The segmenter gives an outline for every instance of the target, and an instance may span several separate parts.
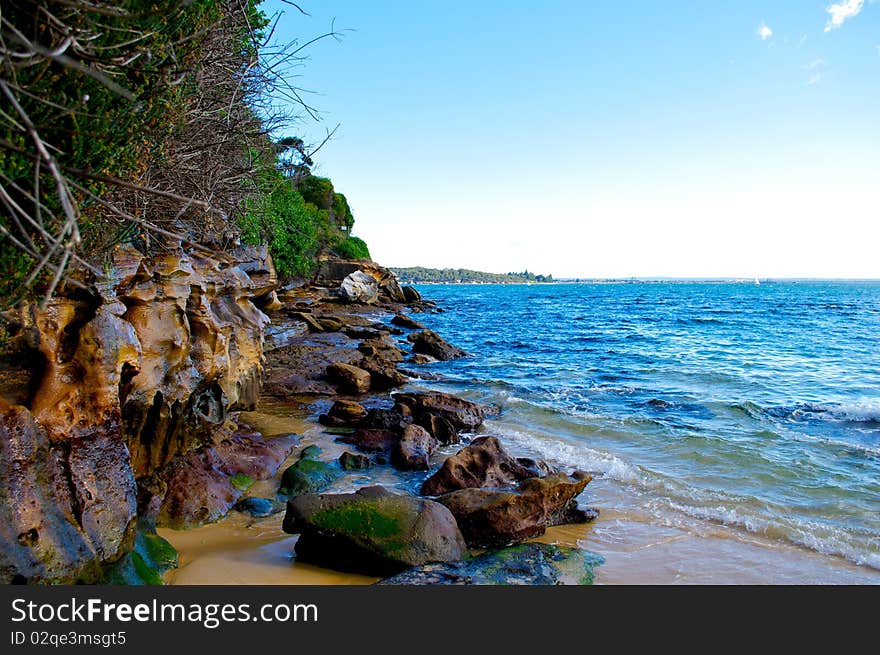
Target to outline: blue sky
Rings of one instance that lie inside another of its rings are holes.
[[[316,92],[307,97],[323,113],[323,125],[305,119],[297,129],[315,142],[326,127],[342,124],[334,139],[319,152],[317,173],[330,177],[349,200],[356,217],[355,233],[367,240],[375,260],[390,266],[464,267],[500,272],[522,269],[568,277],[680,276],[685,277],[880,277],[880,0],[739,2],[546,1],[404,1],[302,0],[307,18],[285,3],[272,0],[263,9],[283,11],[278,37],[303,41],[326,30],[335,17],[336,29],[352,28],[339,43],[327,39],[312,46],[295,83]]]

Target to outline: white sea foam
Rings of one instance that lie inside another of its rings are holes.
[[[715,490],[700,489],[638,467],[613,454],[544,434],[536,434],[496,422],[486,422],[488,432],[496,435],[514,451],[540,458],[564,468],[580,468],[607,479],[622,483],[641,496],[642,507],[648,508],[659,522],[694,529],[693,525],[675,519],[676,514],[727,526],[775,540],[781,540],[828,555],[839,556],[855,563],[880,570],[880,550],[870,537],[855,535],[844,528],[784,515],[751,499]]]
[[[546,460],[551,463],[567,468],[574,467],[615,480],[623,482],[638,483],[642,482],[642,475],[639,469],[613,454],[593,449],[583,445],[571,443],[544,435],[536,435],[493,422],[487,422],[486,426],[489,433],[501,436],[504,443]]]
[[[819,418],[823,414],[827,417],[836,420],[859,422],[880,422],[880,398],[868,398],[840,404],[822,404],[814,405],[810,408],[815,412],[819,413]]]

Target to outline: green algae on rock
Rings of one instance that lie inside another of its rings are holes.
[[[604,558],[596,554],[580,549],[564,546],[539,543],[526,543],[495,551],[488,552],[471,559],[448,563],[433,563],[408,570],[376,583],[384,585],[590,585],[593,581],[593,569],[604,563]]]
[[[177,551],[169,542],[157,534],[153,527],[141,522],[138,527],[133,549],[116,563],[105,571],[105,583],[119,585],[164,585],[163,575],[169,570],[175,568],[180,564]]]
[[[317,445],[310,445],[303,450],[298,461],[283,472],[279,493],[291,497],[308,493],[317,493],[324,490],[343,475],[343,471],[333,465],[317,459],[322,450]]]
[[[423,565],[429,562],[461,560],[466,551],[465,543],[453,516],[445,507],[432,501],[392,493],[380,486],[365,487],[352,494],[303,494],[289,501],[283,527],[285,532],[301,535],[296,546],[297,558],[340,570],[357,571],[369,574],[388,575],[407,567]]]

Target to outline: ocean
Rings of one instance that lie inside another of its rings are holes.
[[[583,501],[603,511],[595,531],[627,518],[691,535],[724,535],[731,543],[758,544],[770,553],[811,552],[810,566],[820,573],[784,578],[780,581],[876,581],[880,564],[880,282],[751,282],[745,283],[685,282],[516,285],[424,285],[418,289],[446,312],[414,316],[473,356],[423,367],[444,379],[417,384],[500,406],[501,413],[485,426],[515,453],[537,455],[566,468],[581,468],[595,475]],[[823,577],[821,567],[841,564],[867,578]],[[679,555],[683,560],[700,551],[699,545]]]

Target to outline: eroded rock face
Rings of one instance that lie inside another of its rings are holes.
[[[423,483],[421,490],[422,495],[436,496],[460,489],[490,487],[501,487],[508,486],[537,475],[537,471],[524,465],[504,451],[498,439],[492,435],[474,439],[470,444],[446,459],[440,469]]]
[[[130,247],[115,250],[110,280],[100,286],[95,297],[58,295],[42,310],[34,304],[20,306],[14,321],[32,359],[33,377],[26,407],[11,408],[5,401],[0,429],[8,435],[2,442],[19,468],[4,475],[0,497],[0,516],[5,516],[2,538],[10,547],[0,547],[0,570],[5,581],[16,579],[66,582],[99,580],[102,567],[118,559],[131,548],[138,494],[134,480],[148,480],[150,489],[174,488],[176,477],[152,480],[157,471],[204,448],[227,448],[228,431],[217,434],[231,410],[253,407],[259,394],[262,368],[262,334],[268,319],[251,301],[271,293],[275,284],[269,256],[256,250],[242,253],[242,262],[229,255],[209,256],[181,252],[146,258]],[[179,484],[191,485],[191,476]]]
[[[98,582],[102,577],[102,567],[117,560],[131,548],[136,527],[136,491],[125,443],[119,438],[101,434],[91,437],[74,437],[62,444],[52,445],[45,429],[36,422],[30,411],[21,406],[10,406],[0,399],[0,578],[4,583],[17,582],[59,583]]]
[[[434,562],[456,561],[462,558],[466,549],[464,541],[453,517],[446,508],[435,502],[391,493],[380,485],[361,489],[351,494],[305,494],[289,501],[283,524],[284,532],[301,535],[296,546],[297,558],[343,570],[361,571],[370,574],[386,574],[408,567]]]

